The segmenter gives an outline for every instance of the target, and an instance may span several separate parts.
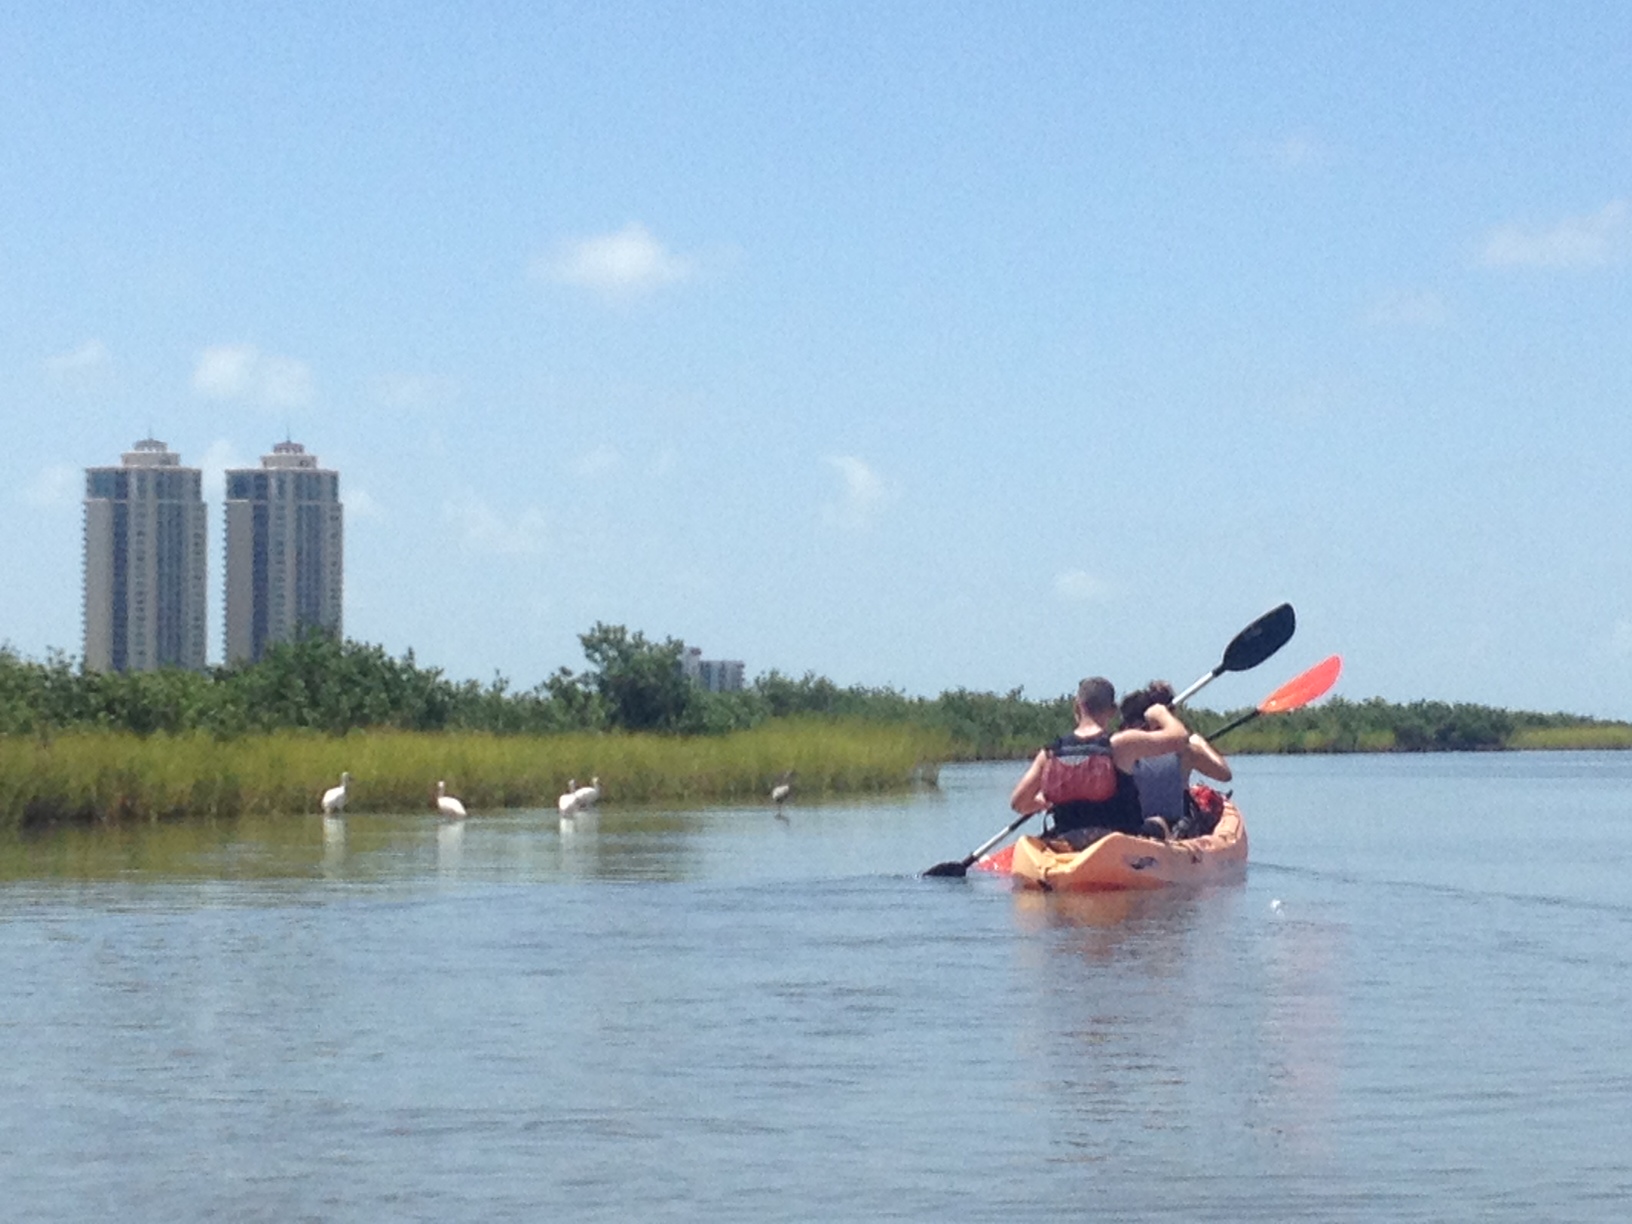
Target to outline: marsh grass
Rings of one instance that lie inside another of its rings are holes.
[[[291,731],[224,739],[198,734],[138,736],[113,732],[72,732],[46,737],[0,736],[0,825],[11,828],[62,821],[135,821],[316,811],[321,793],[347,771],[353,775],[347,811],[384,812],[429,808],[439,779],[472,810],[552,805],[570,780],[600,779],[604,803],[692,802],[762,798],[786,770],[794,771],[797,796],[888,791],[935,779],[938,763],[950,755],[948,736],[911,726],[791,719],[728,735],[703,737],[578,733],[543,736],[367,731],[337,737]]]

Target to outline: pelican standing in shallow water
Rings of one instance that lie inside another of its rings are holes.
[[[770,791],[770,797],[775,805],[777,818],[786,819],[783,813],[783,806],[791,794],[791,780],[793,776],[793,771],[787,771],[782,776],[782,780]]]
[[[339,785],[325,791],[321,800],[321,806],[323,813],[327,816],[342,815],[348,796],[349,783],[351,779],[349,772],[342,772]]]
[[[436,805],[440,815],[445,818],[452,820],[463,820],[467,814],[465,806],[455,797],[447,795],[444,781],[439,780],[437,787],[437,798]]]
[[[569,779],[565,791],[558,797],[558,810],[561,817],[570,817],[576,814],[576,797],[577,791],[575,779]]]

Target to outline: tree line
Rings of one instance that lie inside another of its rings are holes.
[[[927,700],[884,687],[840,686],[811,672],[797,679],[772,670],[739,692],[709,693],[681,672],[683,643],[673,638],[654,640],[620,625],[597,624],[579,637],[587,665],[577,672],[564,666],[530,689],[516,689],[501,675],[486,683],[453,680],[438,668],[420,666],[412,651],[394,658],[381,647],[314,632],[270,647],[259,662],[197,672],[177,669],[122,673],[89,671],[59,651],[38,662],[0,645],[0,734],[48,734],[57,730],[98,728],[139,734],[201,732],[223,737],[297,728],[336,735],[362,728],[531,734],[621,730],[683,735],[723,734],[794,716],[913,724],[949,731],[965,756],[1001,756],[1018,743],[1043,742],[1069,715],[1069,701],[1034,702],[1016,690],[1004,696],[958,690]]]
[[[1567,714],[1514,711],[1476,704],[1421,700],[1401,704],[1374,698],[1357,701],[1335,696],[1313,707],[1254,720],[1219,744],[1223,750],[1237,752],[1308,753],[1484,751],[1517,748],[1632,748],[1632,724]],[[1195,724],[1203,732],[1221,722],[1204,719]]]
[[[260,662],[197,672],[177,670],[123,673],[89,672],[61,652],[36,662],[0,646],[0,735],[47,735],[56,730],[102,728],[139,734],[201,732],[222,738],[296,728],[337,735],[363,728],[478,731],[504,735],[623,730],[679,735],[723,734],[790,717],[916,725],[946,734],[963,758],[996,758],[1026,755],[1071,726],[1070,696],[1031,700],[1018,688],[1002,694],[955,689],[927,699],[886,687],[840,686],[811,672],[797,678],[772,670],[739,692],[709,693],[683,675],[678,639],[655,640],[623,626],[599,623],[579,637],[587,666],[576,672],[564,666],[533,687],[519,691],[497,674],[490,682],[454,681],[437,668],[420,666],[412,651],[394,658],[381,647],[316,633],[270,647]],[[1229,751],[1312,752],[1476,750],[1523,745],[1568,746],[1573,735],[1594,746],[1632,746],[1632,726],[1562,714],[1542,715],[1460,703],[1333,699],[1311,709],[1259,719],[1232,735],[1223,746]],[[1188,710],[1184,719],[1203,733],[1236,713]]]

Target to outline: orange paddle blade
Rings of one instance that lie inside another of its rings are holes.
[[[1340,675],[1342,664],[1341,656],[1333,655],[1280,687],[1258,706],[1258,713],[1267,714],[1295,710],[1322,696],[1332,688]]]

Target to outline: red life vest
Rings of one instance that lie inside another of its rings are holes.
[[[1110,744],[1110,734],[1106,732],[1090,738],[1063,737],[1047,747],[1041,779],[1041,790],[1045,801],[1051,808],[1066,803],[1102,803],[1114,798],[1118,789],[1118,775]]]

